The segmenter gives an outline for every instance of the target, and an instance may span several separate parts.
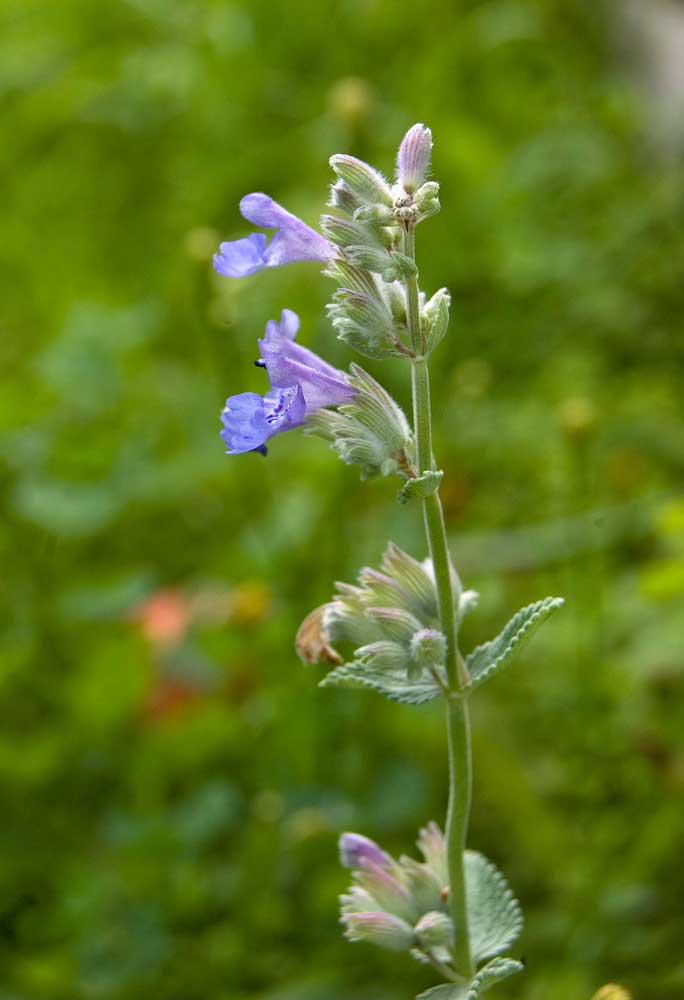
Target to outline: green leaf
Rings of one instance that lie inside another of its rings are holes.
[[[480,969],[469,983],[464,980],[451,983],[440,984],[425,991],[418,995],[416,1000],[478,1000],[482,994],[498,982],[524,969],[524,965],[519,961],[509,958],[496,958]]]
[[[404,504],[414,497],[419,497],[423,498],[434,494],[438,489],[444,474],[442,470],[429,470],[424,472],[418,477],[409,479],[402,487],[397,496],[398,502]]]
[[[446,983],[431,988],[423,992],[416,997],[416,1000],[466,1000],[470,984],[465,980],[462,982]]]
[[[466,893],[473,958],[476,962],[499,955],[510,947],[520,934],[523,924],[523,918],[521,908],[504,877],[495,865],[478,852],[467,850],[465,854]]]
[[[467,656],[466,662],[470,675],[470,680],[462,690],[469,691],[479,686],[513,660],[523,648],[539,627],[555,610],[564,604],[563,598],[555,597],[547,597],[520,610],[508,623],[500,634],[493,640],[477,647]]]
[[[321,687],[330,686],[358,688],[363,687],[370,688],[382,694],[390,700],[401,703],[417,705],[425,703],[439,696],[442,692],[437,682],[430,675],[424,675],[417,679],[408,680],[406,666],[395,666],[388,662],[382,665],[365,663],[355,661],[339,667],[327,674],[320,683]]]
[[[500,981],[514,974],[525,970],[522,962],[509,958],[495,958],[478,972],[471,982],[468,990],[464,996],[464,1000],[479,1000],[481,994]]]

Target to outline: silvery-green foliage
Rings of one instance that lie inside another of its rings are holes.
[[[541,625],[552,613],[563,605],[564,601],[561,597],[547,597],[518,611],[496,638],[475,648],[465,659],[471,679],[464,689],[469,691],[479,686],[506,666],[517,656]]]
[[[322,409],[312,416],[308,424],[310,431],[329,440],[344,462],[361,465],[361,479],[379,475],[385,476],[393,474],[406,476],[413,466],[413,436],[403,411],[382,386],[359,366],[352,364],[349,381],[356,391],[353,401],[336,409]]]
[[[360,571],[357,585],[337,583],[337,593],[329,604],[325,605],[320,617],[320,632],[309,638],[307,649],[328,651],[324,659],[331,663],[330,651],[336,643],[347,642],[354,646],[353,657],[329,673],[320,683],[325,686],[366,687],[374,689],[392,700],[417,705],[437,697],[445,689],[446,679],[442,662],[421,657],[422,644],[413,640],[417,634],[439,635],[439,618],[435,583],[429,562],[420,563],[390,542],[382,560],[380,570],[365,567]],[[432,642],[431,649],[444,651],[447,644]],[[300,650],[300,656],[308,663],[312,658]]]
[[[482,968],[469,982],[461,977],[455,982],[447,983],[431,988],[419,994],[416,1000],[479,1000],[482,994],[498,982],[524,969],[523,963],[510,958],[497,958]]]
[[[475,962],[498,956],[510,948],[522,930],[523,918],[520,906],[503,876],[495,865],[478,852],[467,850],[465,856],[466,895],[469,919],[472,955]]]
[[[408,479],[397,494],[397,501],[402,504],[408,503],[413,498],[424,498],[435,493],[438,489],[444,474],[442,470],[427,470],[418,476]]]
[[[343,665],[330,672],[321,682],[322,687],[330,686],[373,689],[390,700],[404,704],[419,705],[438,697],[442,689],[432,677],[425,676],[418,680],[409,680],[407,675],[408,659],[400,666],[378,665],[367,662],[357,661]]]

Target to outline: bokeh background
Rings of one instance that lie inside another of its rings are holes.
[[[223,455],[217,416],[227,394],[264,385],[252,362],[262,325],[287,305],[302,315],[302,341],[343,367],[353,360],[323,316],[331,289],[312,263],[235,281],[217,278],[209,263],[217,242],[249,232],[236,207],[242,193],[264,189],[314,225],[327,197],[329,154],[350,151],[390,172],[400,135],[417,119],[432,125],[443,212],[418,232],[423,287],[452,289],[454,323],[434,365],[436,440],[455,561],[482,603],[465,627],[466,646],[491,637],[521,604],[557,592],[568,601],[516,666],[478,695],[474,707],[476,789],[470,841],[503,868],[526,907],[526,975],[497,988],[501,1000],[586,1000],[607,980],[623,982],[642,1000],[679,1000],[684,993],[684,746],[683,666],[684,518],[682,67],[684,7],[664,0],[602,4],[596,0],[318,0],[59,0],[3,0],[0,4],[0,316],[1,594],[7,612],[0,639],[0,999],[14,1000],[400,1000],[434,983],[434,975],[405,958],[341,940],[335,898],[347,883],[335,856],[339,830],[360,829],[396,852],[411,851],[418,826],[444,813],[446,772],[441,711],[396,707],[369,693],[319,690],[317,670],[297,663],[292,640],[298,621],[364,564],[377,562],[388,537],[423,557],[419,514],[394,503],[394,482],[363,483],[323,443],[298,432],[275,439],[268,457]],[[406,406],[409,389],[404,365],[368,363]]]

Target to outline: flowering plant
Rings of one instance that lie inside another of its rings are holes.
[[[263,193],[248,194],[241,202],[242,216],[257,226],[276,230],[269,243],[262,232],[221,245],[213,263],[219,274],[232,278],[300,260],[319,260],[338,285],[327,310],[339,338],[366,358],[401,360],[411,367],[413,410],[411,423],[383,386],[357,364],[344,374],[295,341],[300,321],[290,309],[267,324],[257,365],[264,368],[271,387],[262,395],[244,392],[226,400],[221,436],[230,454],[266,450],[266,442],[277,434],[303,425],[329,441],[345,463],[360,465],[361,476],[396,476],[401,481],[397,501],[421,506],[429,556],[421,562],[390,542],[379,569],[363,568],[355,584],[340,583],[332,600],[311,612],[297,632],[296,649],[304,663],[324,662],[332,667],[320,683],[325,686],[369,688],[394,701],[410,705],[441,698],[446,711],[449,764],[449,798],[444,832],[432,821],[421,831],[417,842],[423,861],[404,856],[396,860],[370,839],[354,832],[340,837],[341,864],[352,870],[352,886],[341,898],[341,917],[347,938],[406,953],[435,969],[443,981],[420,995],[422,1000],[475,1000],[491,986],[523,968],[521,960],[509,954],[522,928],[522,910],[495,864],[466,847],[472,788],[469,705],[472,693],[510,663],[544,621],[564,602],[549,596],[518,611],[497,637],[464,655],[458,641],[460,622],[477,604],[477,593],[464,589],[450,558],[439,490],[443,475],[433,456],[428,359],[448,331],[450,299],[447,289],[439,289],[429,300],[419,288],[415,248],[416,227],[440,209],[438,183],[428,179],[432,147],[431,130],[416,123],[400,143],[394,184],[372,167],[350,155],[336,155],[329,160],[337,178],[331,188],[331,213],[321,216],[322,236]]]

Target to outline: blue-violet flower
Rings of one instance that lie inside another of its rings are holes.
[[[279,323],[272,320],[267,323],[265,337],[259,341],[261,360],[257,364],[266,369],[272,387],[264,396],[251,392],[242,393],[228,398],[221,416],[223,426],[221,436],[231,455],[257,450],[266,455],[265,441],[276,434],[301,426],[312,413],[325,406],[334,406],[349,402],[356,391],[349,383],[345,374],[328,364],[313,352],[295,343],[294,339],[299,328],[299,318],[292,310],[284,309]]]
[[[240,210],[244,218],[255,225],[277,230],[267,245],[267,235],[256,232],[245,238],[221,243],[217,254],[213,258],[214,269],[221,275],[231,277],[243,277],[268,267],[275,267],[295,261],[310,260],[326,261],[336,255],[336,250],[325,238],[264,193],[251,193],[241,199]]]

